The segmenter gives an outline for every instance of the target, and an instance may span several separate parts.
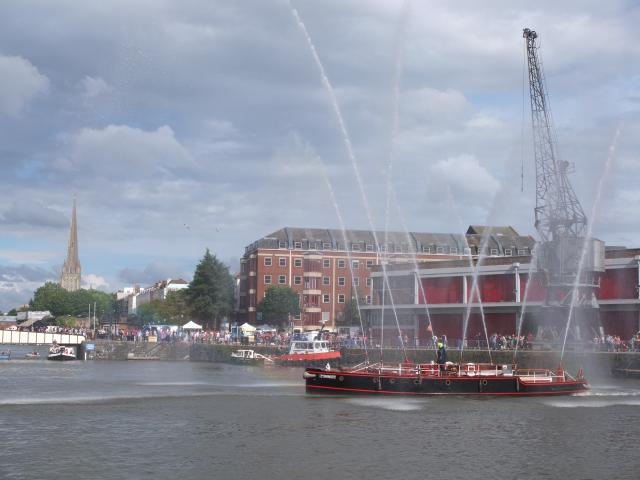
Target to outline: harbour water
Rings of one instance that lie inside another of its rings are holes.
[[[84,478],[103,479],[335,479],[397,478],[402,479],[447,478],[504,478],[637,479],[640,475],[640,381],[605,379],[593,384],[591,392],[580,396],[548,398],[461,398],[453,397],[405,398],[342,397],[306,395],[299,369],[253,367],[183,362],[53,362],[15,359],[1,364],[0,429],[3,445],[0,451],[0,479]]]

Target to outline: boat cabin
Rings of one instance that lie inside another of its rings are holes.
[[[321,340],[315,340],[313,341],[292,341],[290,348],[290,354],[298,354],[317,353],[330,352],[331,350],[329,346],[327,341]]]

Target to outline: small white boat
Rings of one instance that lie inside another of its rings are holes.
[[[75,348],[58,345],[54,343],[50,349],[49,348],[48,360],[60,361],[64,361],[77,360]]]
[[[6,351],[2,351],[1,353],[0,351],[0,360],[10,360],[11,358],[11,351],[5,352]]]
[[[255,365],[261,363],[272,364],[273,360],[269,357],[261,354],[249,349],[241,349],[231,353],[231,357],[232,361],[238,363]]]
[[[40,354],[36,351],[35,351],[25,354],[25,358],[28,359],[37,359],[41,358]]]

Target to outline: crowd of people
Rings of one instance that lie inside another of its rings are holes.
[[[638,332],[627,341],[624,341],[619,335],[613,335],[595,336],[592,341],[593,348],[598,351],[619,352],[625,352],[629,351],[636,352],[640,352],[640,332]]]

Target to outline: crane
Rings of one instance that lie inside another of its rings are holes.
[[[538,57],[537,32],[525,27],[523,34],[526,46],[536,178],[535,226],[542,241],[538,247],[538,268],[546,275],[547,287],[546,304],[566,304],[570,293],[577,284],[590,288],[587,296],[591,296],[597,282],[596,271],[602,271],[604,263],[604,244],[598,240],[585,238],[588,233],[586,216],[568,178],[570,163],[558,158],[555,133],[545,85],[543,67]],[[583,248],[588,248],[589,255],[583,255]],[[587,258],[587,262],[581,262],[581,258]]]

